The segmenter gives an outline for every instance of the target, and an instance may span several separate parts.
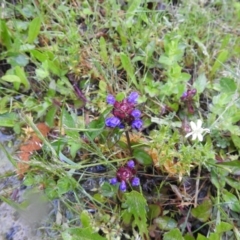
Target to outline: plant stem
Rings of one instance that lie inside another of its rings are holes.
[[[131,157],[132,155],[132,150],[130,140],[129,133],[127,129],[126,132],[125,130],[127,140],[128,146],[130,153]]]

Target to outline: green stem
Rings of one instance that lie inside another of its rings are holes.
[[[125,132],[126,134],[127,142],[130,153],[131,157],[133,155],[132,152],[132,150],[130,140],[129,133],[127,129]]]

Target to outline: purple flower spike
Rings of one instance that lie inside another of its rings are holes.
[[[118,124],[119,126],[121,122],[120,121],[117,117],[110,117],[106,119],[105,122],[106,126],[109,127],[113,128],[118,126]]]
[[[138,119],[135,119],[132,123],[132,128],[134,128],[138,130],[142,128],[143,124],[142,120]]]
[[[140,179],[138,177],[134,177],[132,180],[131,184],[133,185],[131,186],[139,186],[140,182]]]
[[[114,96],[110,94],[109,94],[106,99],[106,102],[111,105],[114,105],[115,101],[116,101]]]
[[[132,169],[133,168],[135,167],[135,163],[134,160],[130,160],[127,162],[127,166]]]
[[[118,181],[117,178],[113,178],[111,179],[110,180],[110,184],[114,185],[117,184]]]
[[[137,102],[138,97],[138,93],[136,92],[131,92],[128,98],[127,97],[128,102],[132,104],[136,104]]]
[[[135,118],[140,118],[141,116],[141,111],[137,109],[134,109],[131,113],[131,115]]]
[[[122,181],[120,184],[119,189],[123,192],[125,192],[127,188],[125,181]]]

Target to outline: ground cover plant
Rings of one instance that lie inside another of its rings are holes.
[[[49,219],[50,228],[54,233],[54,238],[42,227],[45,239],[162,239],[167,240],[240,239],[240,195],[239,178],[240,164],[239,160],[240,138],[239,62],[240,46],[240,2],[235,0],[190,1],[144,1],[140,0],[124,1],[111,0],[107,1],[65,1],[3,0],[0,24],[0,125],[2,133],[14,135],[17,146],[16,155],[8,157],[17,170],[1,178],[14,174],[33,192],[40,192],[48,202],[58,201],[56,220]],[[11,199],[1,196],[0,199],[16,208],[20,207]]]

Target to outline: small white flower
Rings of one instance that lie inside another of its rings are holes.
[[[203,141],[203,134],[204,132],[209,133],[210,131],[210,130],[206,128],[202,128],[202,122],[199,118],[197,121],[197,123],[195,123],[191,121],[190,124],[192,130],[193,131],[189,133],[184,137],[189,138],[187,137],[192,136],[192,140],[196,140],[198,138],[199,141]]]

